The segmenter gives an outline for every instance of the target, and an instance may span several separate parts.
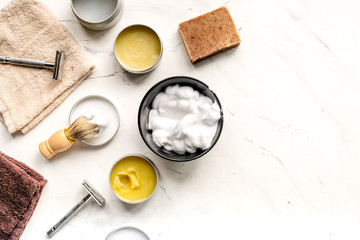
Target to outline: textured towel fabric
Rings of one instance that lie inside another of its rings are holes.
[[[55,59],[55,54],[56,50],[64,51],[65,55],[64,67],[62,74],[62,80],[52,80],[53,73],[52,69],[43,69],[5,64],[0,64],[0,119],[11,133],[18,131],[25,133],[37,124],[65,99],[94,69],[94,65],[87,55],[83,48],[79,45],[71,34],[50,11],[44,4],[36,0],[14,0],[1,10],[0,15],[0,56],[25,58],[45,61],[53,63]]]
[[[47,181],[38,173],[24,164],[0,152],[0,240],[12,240],[19,239],[32,215],[38,202],[44,187]]]

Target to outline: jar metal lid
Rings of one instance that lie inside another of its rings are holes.
[[[109,28],[113,26],[120,20],[123,10],[123,0],[113,0],[101,1],[101,8],[98,7],[99,1],[95,0],[71,0],[71,7],[74,14],[81,24],[86,27],[93,30],[104,30]]]
[[[138,228],[130,226],[124,226],[126,227],[122,227],[115,229],[109,233],[105,240],[115,240],[119,239],[138,240],[150,240],[150,239],[147,234]]]

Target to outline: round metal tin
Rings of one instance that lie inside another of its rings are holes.
[[[121,30],[117,36],[116,37],[113,46],[113,52],[116,59],[122,68],[128,72],[136,74],[143,74],[149,72],[153,70],[158,66],[163,54],[163,44],[161,39],[158,33],[152,28],[146,25],[140,24],[132,24],[134,25],[130,25]],[[142,26],[147,28],[153,31],[157,36],[160,42],[160,44],[161,48],[159,56],[156,62],[150,67],[146,69],[140,70],[134,70],[127,67],[123,64],[122,64],[120,60],[117,56],[115,50],[116,40],[121,33],[126,29],[133,27],[135,26]]]
[[[122,239],[131,240],[150,240],[150,239],[147,234],[138,228],[130,226],[124,226],[126,227],[122,227],[115,229],[109,233],[105,240],[118,240]]]
[[[108,176],[110,187],[115,196],[119,199],[125,203],[132,204],[136,204],[141,203],[149,199],[154,193],[158,187],[159,177],[159,173],[158,169],[154,163],[148,158],[142,155],[138,154],[129,154],[122,157],[113,164],[109,172],[109,176]],[[130,157],[133,156],[139,157],[145,160],[150,163],[154,170],[156,175],[156,184],[153,191],[152,192],[148,197],[139,201],[130,201],[126,199],[117,196],[112,188],[111,183],[111,173],[115,165],[120,161],[128,157]]]
[[[107,0],[103,1],[93,0],[71,0],[71,7],[73,12],[75,16],[83,26],[93,30],[104,30],[110,28],[116,24],[120,20],[123,10],[124,6],[123,0]]]

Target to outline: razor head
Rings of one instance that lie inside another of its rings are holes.
[[[85,189],[99,205],[102,206],[105,202],[105,198],[98,192],[85,180],[84,180],[82,184]]]
[[[63,67],[65,55],[64,52],[60,51],[57,50],[56,53],[54,65],[54,68],[53,79],[57,80],[61,80],[61,75]]]

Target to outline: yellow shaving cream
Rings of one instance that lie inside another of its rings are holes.
[[[139,25],[135,25],[127,28],[122,31],[118,36],[116,40],[114,49],[116,56],[122,65],[131,70],[139,71],[147,69],[153,66],[157,61],[160,55],[161,51],[161,45],[160,40],[156,33],[151,29],[145,26]]]
[[[151,195],[155,188],[157,182],[157,178],[156,173],[152,165],[146,160],[138,156],[129,156],[122,159],[116,163],[111,172],[110,176],[110,180],[111,186],[115,194],[121,199],[127,202],[135,203],[143,200],[147,198]]]

